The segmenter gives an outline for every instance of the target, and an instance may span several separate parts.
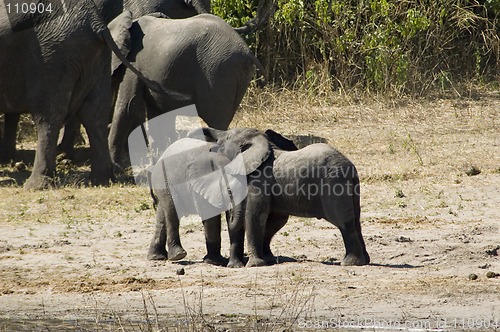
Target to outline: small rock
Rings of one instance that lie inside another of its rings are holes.
[[[468,166],[464,166],[463,171],[464,169],[465,174],[469,176],[473,176],[477,175],[481,173],[481,170],[475,166],[473,165],[466,165]]]
[[[485,264],[478,266],[480,269],[486,269],[492,266],[490,265],[492,264],[485,263],[487,264]]]
[[[486,274],[486,277],[489,278],[494,278],[498,276],[499,274],[496,273],[492,271],[488,271]]]
[[[398,198],[405,198],[406,196],[401,189],[397,189],[395,192],[395,197]]]
[[[185,270],[184,268],[180,268],[176,270],[176,274],[179,275],[185,275]]]
[[[478,278],[478,276],[476,274],[472,273],[468,276],[469,281],[470,280],[477,280]]]
[[[26,165],[23,161],[20,161],[15,163],[13,168],[14,168],[15,171],[20,172],[25,171],[27,170],[27,166]]]
[[[488,250],[486,250],[486,254],[490,256],[498,256],[498,251],[500,248],[500,246],[496,246],[498,247]]]
[[[414,241],[412,240],[408,237],[401,236],[395,239],[396,242],[405,243],[410,243]]]

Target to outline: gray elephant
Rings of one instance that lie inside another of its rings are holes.
[[[131,11],[133,19],[154,12],[160,12],[172,18],[184,18],[203,13],[210,13],[210,0],[95,0],[98,12],[105,23],[108,23],[125,10]],[[0,102],[0,113],[5,112],[3,137],[0,137],[0,162],[7,162],[15,159],[16,147],[16,133],[19,120],[19,113],[11,113],[7,108],[1,108]],[[59,148],[71,155],[73,151],[74,138],[80,126],[80,122],[77,117],[72,116],[69,120],[64,132],[65,134]],[[8,21],[3,21],[7,19],[0,17],[1,21],[0,27],[7,27]],[[67,21],[76,21],[78,17],[73,17]],[[48,38],[51,32],[44,32]],[[30,109],[16,111],[30,112]],[[84,39],[80,40],[83,44]],[[109,122],[110,118],[105,120]],[[0,34],[4,34],[3,30]]]
[[[8,114],[15,113],[31,113],[37,129],[38,138],[35,159],[31,175],[25,184],[25,188],[43,188],[50,184],[55,171],[56,146],[59,130],[66,119],[76,113],[87,130],[91,147],[91,168],[90,181],[95,184],[107,184],[113,177],[113,171],[106,140],[111,98],[111,49],[119,59],[147,85],[154,90],[167,92],[132,67],[112,38],[112,34],[116,37],[121,35],[122,31],[130,26],[132,18],[129,12],[118,16],[108,28],[100,15],[95,3],[91,0],[73,0],[59,3],[51,3],[51,7],[37,6],[38,13],[30,15],[23,15],[5,10],[0,11],[0,89],[0,110]]]
[[[154,167],[152,172],[151,179],[153,194],[158,203],[155,232],[147,257],[152,260],[168,259],[173,260],[178,260],[186,257],[186,252],[182,247],[179,235],[179,219],[190,214],[196,214],[202,218],[205,231],[207,254],[204,258],[205,263],[224,265],[228,262],[220,253],[221,247],[221,213],[229,211],[226,215],[231,243],[239,244],[244,235],[245,229],[241,223],[245,211],[246,183],[246,177],[269,156],[268,143],[266,139],[255,140],[254,144],[263,146],[242,152],[238,158],[231,159],[227,156],[218,152],[219,146],[215,143],[208,143],[198,139],[186,138],[177,141],[167,148]],[[229,264],[243,254],[243,247],[231,247],[231,255]],[[247,233],[252,231],[247,227]]]
[[[144,16],[137,20],[130,29],[131,47],[128,57],[132,63],[166,88],[174,90],[191,97],[189,100],[175,100],[166,95],[159,94],[149,90],[127,70],[121,83],[119,89],[109,136],[109,143],[112,160],[117,164],[122,164],[124,149],[128,135],[132,129],[144,122],[146,115],[150,118],[195,103],[199,115],[209,126],[221,129],[226,129],[233,117],[240,102],[244,95],[253,75],[255,67],[262,72],[262,66],[243,40],[230,25],[218,17],[208,14],[202,14],[194,17],[180,20],[173,20],[148,16]]]
[[[204,139],[214,144],[219,154],[223,153],[231,162],[226,161],[228,172],[239,167],[231,166],[237,156],[243,156],[245,163],[245,172],[239,172],[248,174],[248,189],[246,197],[231,215],[230,236],[231,246],[228,267],[243,267],[243,249],[245,232],[247,236],[249,259],[246,266],[260,266],[272,263],[275,259],[270,248],[272,238],[287,222],[289,215],[323,218],[338,227],[342,234],[346,251],[342,265],[365,265],[370,261],[361,232],[359,196],[359,181],[355,167],[348,159],[339,152],[326,144],[313,144],[300,150],[290,141],[272,130],[264,133],[254,129],[234,129],[226,131],[205,128],[202,132]],[[173,205],[167,205],[165,217],[158,219],[156,232],[148,255],[152,257],[161,250],[167,229],[170,234],[176,234],[174,250],[185,252],[178,237],[178,221],[174,217]],[[207,200],[220,197],[218,185],[206,185],[198,189]],[[186,158],[183,162],[198,164],[203,162],[207,155],[197,154]],[[207,241],[218,238],[214,228],[211,233],[206,235]],[[200,138],[200,131],[189,133],[189,137]],[[171,202],[168,194],[161,199]],[[171,162],[176,164],[177,157]]]

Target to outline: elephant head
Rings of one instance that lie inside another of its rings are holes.
[[[249,128],[241,128],[224,131],[211,128],[202,128],[201,130],[197,129],[189,133],[187,137],[197,138],[204,137],[207,141],[216,143],[219,147],[221,152],[232,161],[225,167],[229,174],[235,174],[248,175],[253,172],[272,155],[272,150],[267,137],[264,133],[258,130]]]

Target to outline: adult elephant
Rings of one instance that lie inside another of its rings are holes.
[[[226,129],[233,117],[244,95],[254,73],[254,67],[263,72],[262,66],[241,37],[223,20],[216,16],[208,14],[202,14],[191,18],[175,20],[149,16],[143,16],[134,23],[130,29],[131,48],[128,54],[128,59],[143,72],[167,89],[172,89],[190,97],[190,100],[175,100],[169,96],[152,91],[127,70],[121,83],[119,89],[109,136],[109,143],[112,160],[117,164],[123,164],[123,152],[128,135],[132,129],[145,121],[146,113],[150,119],[163,113],[194,103],[200,116],[209,126],[221,129]]]
[[[290,215],[325,219],[340,229],[344,242],[346,253],[341,265],[365,265],[370,261],[361,232],[360,211],[359,180],[355,166],[341,153],[327,144],[312,144],[302,149],[293,151],[295,145],[274,131],[268,131],[267,134],[254,129],[243,128],[224,131],[207,128],[202,130],[205,140],[218,143],[221,152],[232,160],[242,151],[247,155],[268,153],[268,158],[261,163],[257,160],[246,160],[252,166],[251,170],[257,166],[256,170],[250,173],[248,180],[248,190],[245,216],[235,221],[247,227],[248,251],[251,259],[246,266],[260,266],[275,260],[270,247],[270,243],[275,233],[285,225]],[[235,267],[243,265],[243,256],[239,254],[230,264]],[[239,237],[236,242],[231,243],[231,248],[243,248],[243,238]],[[208,198],[218,196],[208,187],[204,187],[204,193]],[[264,138],[273,144],[265,145],[261,143]],[[232,169],[232,162],[225,168]],[[232,227],[242,227],[237,224]]]
[[[106,24],[110,22],[123,11],[128,10],[132,12],[132,17],[137,18],[144,15],[155,12],[160,12],[172,18],[185,18],[204,13],[210,13],[210,0],[95,0],[98,12]],[[7,162],[11,160],[15,160],[16,144],[16,133],[19,120],[19,113],[11,113],[6,108],[2,108],[0,103],[0,113],[5,112],[3,137],[0,137],[0,162]],[[80,127],[80,120],[76,117],[70,117],[69,122],[65,128],[64,135],[60,148],[71,155],[73,150],[75,136]],[[3,11],[3,7],[0,11],[2,22],[2,26],[8,27],[10,17]],[[73,17],[72,20],[77,20]],[[16,15],[9,15],[13,17]]]
[[[113,40],[111,33],[92,0],[71,0],[59,3],[53,2],[50,7],[37,6],[38,13],[23,15],[15,13],[15,6],[0,9],[0,101],[0,110],[8,113],[31,113],[37,129],[37,148],[32,172],[24,188],[43,188],[50,184],[55,171],[56,146],[59,130],[66,119],[76,113],[85,127],[90,141],[92,155],[90,181],[95,184],[106,184],[113,178],[113,171],[106,140],[109,107],[111,103],[110,48],[125,64],[151,87],[158,91],[162,89],[149,81],[130,65]],[[120,36],[121,31],[131,25],[131,13],[124,13],[113,22],[114,36]]]

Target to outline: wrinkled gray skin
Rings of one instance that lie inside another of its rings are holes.
[[[95,0],[98,11],[106,24],[125,10],[130,10],[134,18],[140,17],[149,13],[160,12],[172,18],[184,18],[193,16],[202,13],[210,13],[210,0],[103,0]],[[3,137],[0,137],[0,162],[7,162],[15,159],[16,147],[16,132],[19,119],[19,112],[31,112],[28,109],[18,110],[14,113],[3,107],[0,101],[0,113],[5,112]],[[76,117],[71,117],[66,127],[65,134],[60,146],[61,149],[72,156],[74,138],[80,126],[80,120]],[[6,33],[3,29],[10,27],[4,17],[0,17],[0,29],[2,36]],[[72,50],[66,50],[62,56],[75,52],[81,52],[79,44],[75,44]],[[56,65],[63,66],[65,62],[58,60],[58,57],[51,57],[55,62],[60,61]],[[68,21],[75,25],[76,20],[81,19],[75,15]],[[51,31],[42,32],[48,37],[56,32]],[[81,62],[82,68],[87,58],[82,57]],[[85,19],[85,11],[81,13],[81,18]],[[52,173],[52,170],[43,171],[48,174]],[[59,28],[55,26],[51,28],[55,31]],[[80,73],[86,70],[79,68]],[[85,39],[81,39],[79,43],[83,43]],[[40,79],[36,82],[40,82],[44,79]],[[75,111],[71,111],[67,113],[75,113]],[[105,120],[109,124],[109,118]],[[31,35],[30,39],[36,38]],[[102,72],[110,72],[102,70],[99,74]],[[41,73],[38,69],[36,72]],[[65,37],[69,39],[69,35]],[[91,66],[90,62],[87,66]],[[59,123],[61,119],[57,119]]]
[[[112,166],[106,141],[107,125],[111,100],[111,85],[110,70],[111,50],[118,53],[120,58],[129,65],[110,34],[118,35],[132,23],[130,15],[120,15],[114,23],[115,32],[109,30],[92,0],[73,0],[65,3],[66,7],[54,3],[52,14],[37,14],[33,17],[27,16],[7,16],[5,11],[0,11],[0,50],[0,110],[8,114],[31,113],[37,129],[38,141],[32,174],[24,185],[27,189],[39,189],[50,185],[55,171],[56,144],[59,130],[66,119],[76,113],[86,129],[90,142],[92,155],[90,181],[95,184],[107,184],[113,177]]]
[[[151,242],[147,259],[154,260],[168,259],[174,261],[186,257],[186,252],[182,247],[179,235],[179,219],[178,212],[184,215],[193,214],[200,214],[200,206],[206,204],[213,204],[219,213],[213,217],[203,220],[206,241],[207,255],[203,258],[206,263],[224,266],[227,262],[220,252],[221,248],[221,225],[220,208],[223,204],[223,198],[216,194],[208,198],[205,193],[214,191],[220,194],[221,188],[227,188],[227,179],[221,177],[219,170],[226,166],[234,170],[231,174],[238,174],[244,177],[249,174],[268,157],[268,148],[250,149],[242,153],[244,162],[237,164],[222,153],[217,152],[218,146],[214,142],[192,148],[199,139],[186,138],[173,143],[166,151],[154,167],[152,174],[152,186],[158,202],[155,233]],[[226,215],[231,243],[239,244],[244,237],[245,227],[241,223],[245,209],[244,201],[232,208]],[[191,197],[178,198],[177,203],[182,205],[176,207],[166,179],[170,185],[184,184],[183,192]],[[243,246],[235,247],[231,246],[231,255],[230,262],[243,255]],[[260,144],[267,147],[268,143],[266,139],[255,140],[256,145]],[[170,151],[178,151],[175,155],[169,155]],[[211,176],[207,181],[206,175]]]
[[[244,217],[233,221],[235,229],[245,224],[248,246],[249,260],[246,266],[260,266],[276,261],[269,246],[272,238],[286,223],[290,215],[305,217],[323,218],[339,228],[343,237],[346,253],[341,265],[365,265],[370,261],[361,232],[360,217],[359,181],[354,165],[338,151],[326,144],[313,144],[294,152],[294,144],[275,132],[268,131],[268,135],[254,129],[232,129],[225,132],[205,127],[203,131],[208,141],[216,142],[220,147],[220,151],[232,159],[241,151],[249,152],[258,149],[268,149],[269,157],[258,166],[257,170],[251,173],[248,178],[248,193]],[[243,238],[234,238],[230,248],[239,248],[237,253],[231,256],[228,266],[235,267],[243,266],[242,248],[244,244]],[[253,143],[264,138],[273,143],[268,146]]]
[[[163,86],[188,96],[190,100],[175,100],[169,96],[152,92],[148,89],[127,70],[119,89],[109,136],[109,143],[112,161],[117,164],[124,164],[123,153],[128,135],[132,129],[144,122],[147,114],[149,119],[159,115],[195,103],[199,115],[209,126],[221,129],[226,129],[233,117],[240,102],[244,95],[253,75],[255,65],[262,73],[262,66],[242,39],[228,23],[216,16],[205,13],[191,18],[174,20],[145,16],[136,21],[130,30],[131,38],[131,47],[128,57],[133,64]],[[167,128],[166,132],[174,132],[173,123],[171,128]]]

